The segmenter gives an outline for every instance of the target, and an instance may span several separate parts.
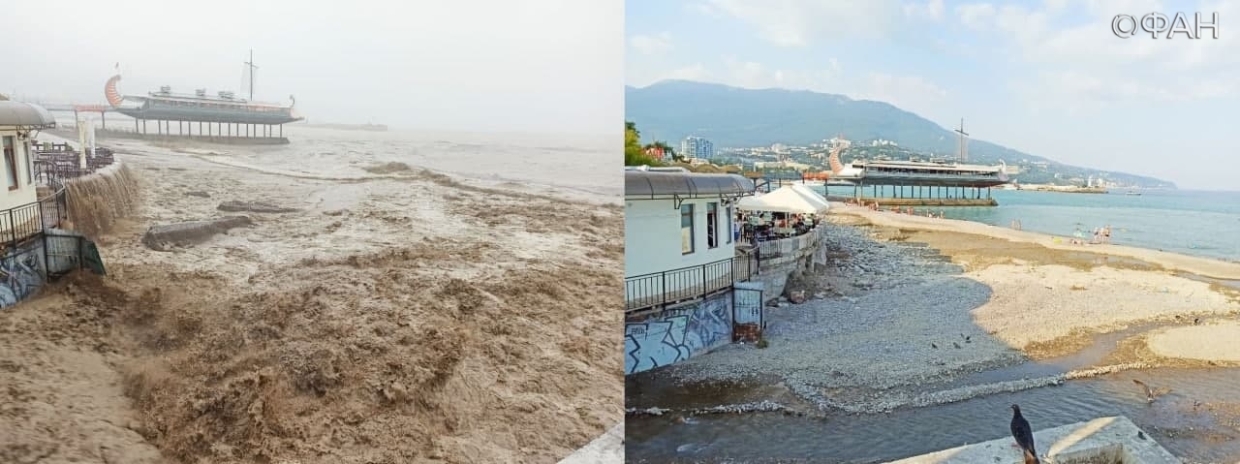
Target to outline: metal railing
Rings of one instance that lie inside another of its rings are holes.
[[[66,191],[62,188],[50,195],[35,202],[0,211],[0,249],[8,250],[32,238],[38,237],[48,228],[59,227],[67,214]]]
[[[33,163],[34,169],[35,182],[42,183],[56,190],[64,188],[65,181],[74,178],[85,176],[114,163],[115,159],[112,151],[106,148],[98,147],[93,154],[88,154],[86,168],[81,168],[79,155],[75,152],[69,151],[36,151],[36,158]]]
[[[735,281],[748,281],[757,270],[753,260],[746,258],[729,258],[705,264],[627,278],[625,283],[626,301],[626,313],[665,306],[706,297],[717,292],[732,288]]]

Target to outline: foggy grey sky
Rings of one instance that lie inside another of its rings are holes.
[[[183,93],[200,88],[241,91],[243,64],[251,47],[258,67],[255,100],[287,102],[290,94],[296,96],[298,111],[312,122],[373,122],[418,129],[441,130],[616,134],[623,116],[623,2],[614,0],[293,1],[212,1],[109,1],[5,2],[0,42],[12,45],[0,70],[0,91],[59,102],[104,103],[103,86],[120,61],[123,79],[118,86],[123,94],[142,95],[166,84]]]

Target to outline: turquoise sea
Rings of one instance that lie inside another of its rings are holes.
[[[1094,228],[1111,225],[1112,243],[1240,262],[1240,192],[1173,190],[1141,190],[1139,195],[1126,195],[1127,190],[1117,189],[1107,194],[1090,194],[997,190],[991,194],[999,202],[999,207],[972,207],[932,208],[935,212],[942,210],[946,218],[975,221],[1008,228],[1014,220],[1019,220],[1024,230],[1070,237],[1078,227],[1089,237]]]

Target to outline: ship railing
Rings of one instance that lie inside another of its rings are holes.
[[[963,172],[959,173],[951,172],[931,172],[912,170],[905,171],[889,170],[877,170],[867,169],[863,174],[869,176],[910,176],[940,178],[963,178],[967,177],[986,178],[995,178],[1000,175],[997,171],[993,173],[975,172]]]

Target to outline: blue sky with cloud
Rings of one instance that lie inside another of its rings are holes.
[[[999,2],[900,0],[835,1],[825,0],[628,0],[626,4],[626,84],[641,87],[665,79],[686,79],[745,87],[803,89],[889,102],[950,128],[964,116],[968,130],[979,138],[1072,164],[1157,176],[1177,182],[1183,188],[1240,190],[1240,138],[1234,135],[1240,122],[1236,107],[1240,81],[1240,42],[1233,38],[1226,20],[1240,17],[1240,4],[1223,2],[1168,2],[1115,0]],[[1219,13],[1219,38],[1155,40],[1146,35],[1120,40],[1110,31],[1115,14],[1141,15],[1150,12]]]

